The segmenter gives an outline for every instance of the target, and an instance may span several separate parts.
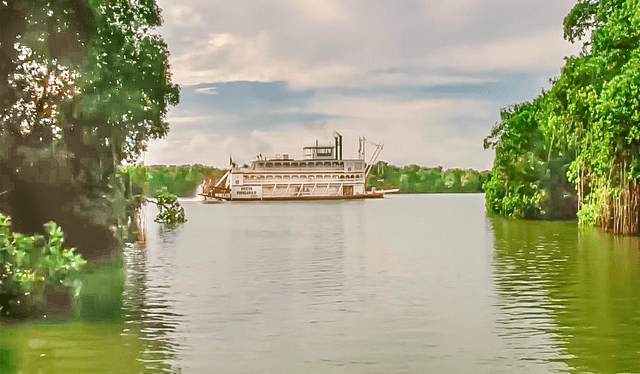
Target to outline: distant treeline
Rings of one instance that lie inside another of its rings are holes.
[[[413,165],[399,167],[379,161],[372,169],[367,181],[367,189],[399,189],[401,193],[473,193],[482,192],[482,186],[488,175],[488,171],[479,172],[472,169],[449,169],[444,171],[442,167],[430,168]],[[166,166],[130,166],[121,168],[120,172],[127,175],[136,189],[146,195],[153,195],[163,187],[166,187],[169,192],[181,197],[194,196],[198,185],[208,176],[221,177],[226,170],[197,164],[196,165]]]
[[[221,177],[224,174],[225,170],[198,164],[193,165],[147,166],[140,165],[123,167],[120,172],[129,176],[132,184],[145,195],[149,196],[154,195],[163,187],[166,187],[169,192],[180,197],[185,197],[194,196],[198,185],[202,183],[207,176]]]
[[[490,172],[486,171],[479,172],[472,169],[450,169],[444,170],[441,166],[434,168],[430,168],[413,165],[400,167],[388,164],[384,162],[380,162],[374,165],[367,180],[367,189],[393,189],[398,188],[401,193],[474,193],[483,192],[482,188],[483,184],[487,179]]]

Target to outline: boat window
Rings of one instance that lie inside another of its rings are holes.
[[[324,167],[329,168],[331,167],[331,162],[325,162],[324,165]]]
[[[282,164],[278,162],[276,162],[275,164],[274,162],[274,167],[277,168],[282,168]]]
[[[283,165],[283,166],[289,168],[287,167],[291,167],[291,163],[287,162],[286,161]]]
[[[305,162],[301,162],[300,165],[301,169],[302,168],[306,167],[306,163]]]
[[[340,168],[343,168],[344,167],[344,163],[342,162],[340,162],[339,165]]]
[[[290,165],[294,168],[300,167],[299,166],[297,162],[296,162],[295,162]]]
[[[339,163],[338,165],[338,162],[333,162],[332,165],[333,168],[338,167]]]
[[[273,168],[273,163],[269,162],[266,163],[266,168]]]
[[[274,179],[282,179],[282,176],[278,175],[274,177],[276,178]]]

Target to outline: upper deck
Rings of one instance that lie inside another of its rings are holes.
[[[308,173],[311,172],[363,172],[365,165],[364,160],[359,159],[347,160],[295,160],[284,159],[280,160],[259,160],[253,161],[248,167],[237,167],[232,170],[235,172],[243,172],[248,173],[257,172],[262,173],[267,172],[284,173],[291,172],[291,173],[304,171]]]
[[[365,137],[359,138],[360,148],[358,151],[358,158],[347,159],[343,159],[342,140],[342,136],[336,132],[334,145],[319,145],[317,140],[315,146],[303,147],[303,159],[296,159],[290,158],[288,154],[276,154],[276,158],[265,158],[259,154],[255,160],[251,161],[248,165],[238,166],[232,163],[230,172],[234,174],[297,174],[301,173],[306,174],[352,174],[359,178],[366,177],[371,164],[375,159],[382,148],[382,145],[377,145],[377,149],[368,165],[365,161],[364,146]]]

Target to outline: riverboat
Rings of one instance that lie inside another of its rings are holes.
[[[204,182],[201,193],[205,202],[220,201],[254,201],[355,199],[378,198],[384,197],[384,192],[376,191],[366,191],[366,180],[372,166],[376,161],[384,145],[378,143],[369,162],[365,162],[365,148],[367,140],[363,137],[359,138],[360,146],[357,159],[342,159],[342,136],[336,132],[333,145],[319,145],[304,147],[302,160],[290,158],[288,154],[278,154],[273,158],[266,158],[260,155],[248,164],[239,167],[230,160],[231,165],[228,171],[218,180],[208,180]]]

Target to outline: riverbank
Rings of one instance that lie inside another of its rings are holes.
[[[391,165],[385,162],[379,162],[373,168],[367,180],[367,189],[385,190],[398,189],[400,194],[421,193],[481,193],[484,182],[488,179],[489,171],[477,171],[473,169],[444,169],[440,167],[425,167],[416,165],[400,166]],[[199,185],[208,177],[220,178],[226,170],[210,166],[196,164],[194,165],[173,165],[131,166],[123,168],[119,171],[129,175],[132,183],[146,195],[152,195],[162,187],[166,187],[169,192],[180,197],[190,197],[195,196]]]

